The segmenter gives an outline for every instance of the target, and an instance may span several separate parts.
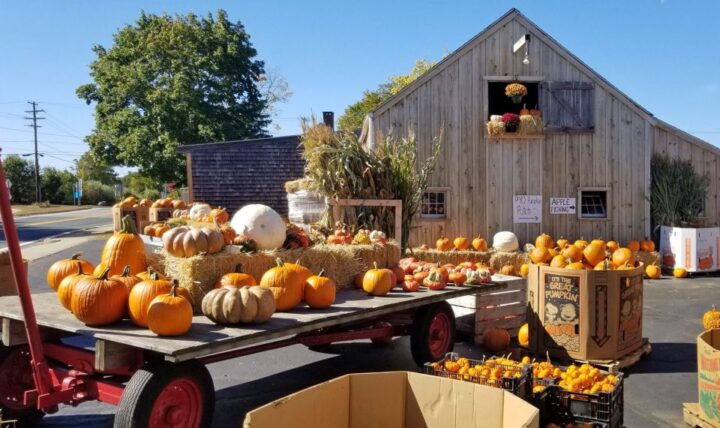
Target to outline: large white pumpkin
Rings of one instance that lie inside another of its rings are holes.
[[[196,221],[200,221],[209,215],[211,211],[211,207],[207,204],[203,203],[197,203],[192,206],[189,210],[188,215],[192,220]]]
[[[231,221],[231,226],[239,235],[243,235],[255,241],[259,250],[269,250],[279,248],[282,246],[286,238],[286,227],[284,222],[280,215],[274,210],[266,205],[256,204],[251,204],[243,207],[235,213]]]
[[[519,246],[517,236],[513,232],[507,231],[500,231],[494,235],[492,247],[499,251],[510,252],[518,250]]]

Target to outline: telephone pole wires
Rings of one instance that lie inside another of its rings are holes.
[[[25,126],[33,127],[34,133],[34,147],[35,169],[35,179],[36,197],[36,201],[38,204],[41,200],[40,180],[39,171],[38,149],[37,130],[40,126],[36,121],[46,119],[43,117],[38,117],[37,114],[45,111],[37,108],[38,103],[34,101],[28,101],[32,108],[32,110],[24,111],[27,113],[32,113],[32,117],[26,117],[24,118],[33,122]]]

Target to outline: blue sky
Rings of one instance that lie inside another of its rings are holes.
[[[407,72],[418,57],[436,61],[459,46],[514,6],[641,105],[659,117],[720,147],[720,49],[716,32],[720,14],[720,4],[717,0],[549,1],[367,1],[348,2],[282,1],[17,1],[3,0],[0,10],[0,145],[5,153],[29,153],[32,135],[23,118],[27,100],[38,100],[47,117],[40,132],[40,150],[48,154],[40,164],[65,168],[87,148],[81,140],[93,127],[93,109],[76,98],[74,88],[89,81],[88,64],[94,59],[90,48],[95,43],[110,47],[114,31],[134,21],[141,10],[156,13],[206,13],[223,7],[232,19],[243,22],[267,69],[276,70],[286,78],[294,96],[281,107],[272,132],[277,135],[297,133],[299,129],[298,118],[330,109],[339,115],[346,106],[359,98],[363,90],[377,86],[391,75]]]

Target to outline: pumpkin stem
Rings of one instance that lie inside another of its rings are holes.
[[[101,280],[107,280],[109,275],[110,267],[106,267],[103,271],[97,278]]]
[[[242,273],[242,266],[239,262],[237,265],[236,263],[235,269],[235,273]]]
[[[277,267],[283,267],[284,265],[284,263],[282,259],[278,257],[277,259],[276,257],[276,261]]]
[[[122,220],[121,222],[121,226],[120,233],[136,234],[137,233],[135,223],[130,215],[126,215]]]
[[[130,275],[130,265],[126,265],[124,268],[122,273],[121,276],[125,277],[129,277]]]
[[[378,268],[377,262],[373,262],[374,269],[377,270]]]
[[[77,263],[77,267],[78,271],[77,275],[83,275],[84,273],[82,269],[82,265],[81,263]]]
[[[179,285],[179,281],[176,279],[175,278],[172,282],[172,285],[169,294],[174,297],[178,296],[177,295],[176,293]]]
[[[321,270],[317,276],[320,277],[322,277],[324,275],[325,271],[326,270],[322,269]]]
[[[154,281],[158,281],[160,278],[159,274],[158,272],[154,272],[150,274],[150,279]]]
[[[82,252],[76,252],[78,253],[74,253],[71,257],[72,260],[78,260],[79,258],[82,254]]]

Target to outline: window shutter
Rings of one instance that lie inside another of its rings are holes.
[[[539,86],[539,100],[546,131],[551,132],[592,132],[594,128],[594,84],[590,82],[569,82],[555,81],[553,82],[541,82]]]

